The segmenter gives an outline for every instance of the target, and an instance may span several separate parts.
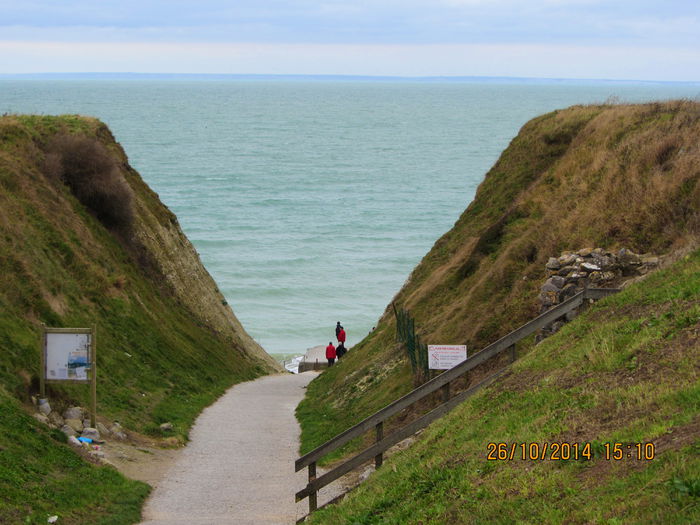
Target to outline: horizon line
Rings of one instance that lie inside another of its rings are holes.
[[[412,76],[390,75],[322,74],[257,74],[235,73],[155,73],[133,72],[36,72],[34,73],[0,73],[0,78],[54,79],[62,77],[69,78],[97,79],[101,78],[122,79],[134,79],[138,78],[159,79],[242,80],[333,80],[425,82],[477,82],[481,81],[514,82],[587,82],[620,83],[675,84],[700,85],[700,81],[686,80],[660,80],[553,77],[483,76],[455,75],[430,75]]]

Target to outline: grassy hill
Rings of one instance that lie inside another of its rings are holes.
[[[44,513],[62,510],[61,523],[110,523],[109,514],[120,505],[131,506],[125,514],[138,521],[140,503],[148,487],[122,479],[114,470],[89,466],[60,442],[62,436],[36,424],[19,408],[38,392],[39,344],[42,324],[57,327],[96,327],[98,366],[98,421],[118,421],[128,430],[163,437],[158,425],[167,421],[175,428],[165,436],[183,441],[196,415],[232,384],[281,369],[243,330],[172,214],[129,165],[125,154],[104,124],[94,119],[75,116],[49,117],[11,115],[0,118],[0,405],[0,522],[47,522]],[[56,410],[74,403],[89,407],[89,390],[83,386],[48,385],[48,398]],[[130,522],[123,517],[113,523]]]
[[[637,105],[603,105],[577,106],[543,115],[527,123],[485,177],[474,199],[452,229],[440,238],[416,268],[393,301],[414,315],[418,336],[427,344],[466,344],[473,353],[539,314],[538,291],[547,276],[545,266],[549,258],[568,250],[601,247],[607,250],[630,249],[638,253],[665,254],[696,243],[700,226],[700,148],[700,104],[689,100]],[[397,342],[393,311],[389,305],[374,331],[339,363],[311,383],[297,413],[302,425],[302,453],[309,451],[412,389],[416,382],[404,351]]]
[[[311,523],[697,523],[700,486],[698,455],[699,412],[700,254],[696,253],[605,301],[537,346],[533,337],[518,344],[518,354],[524,356],[505,377],[423,432],[411,448],[396,455],[340,505],[320,511]],[[527,123],[485,177],[475,197],[453,228],[438,240],[394,298],[395,304],[412,312],[421,341],[431,344],[467,344],[471,354],[539,314],[538,298],[549,258],[584,248],[630,249],[637,253],[682,254],[697,246],[700,235],[700,104],[686,100],[638,105],[577,106],[543,115]],[[404,350],[397,341],[393,309],[389,305],[374,331],[340,362],[313,381],[297,411],[302,427],[302,454],[309,451],[412,389],[418,383]],[[573,461],[487,460],[489,443],[526,444],[561,442],[589,444],[594,459]],[[628,460],[603,459],[606,445],[613,450],[616,443],[654,443],[655,460]],[[475,383],[501,362],[479,366],[466,380]],[[324,460],[328,463],[364,444],[356,440]],[[414,415],[403,412],[392,424],[404,423]]]
[[[505,376],[426,429],[411,447],[392,456],[383,467],[339,503],[316,512],[308,522],[314,524],[397,524],[518,523],[685,524],[700,522],[700,251],[696,251],[670,267],[597,304],[553,336],[526,351]],[[553,453],[552,443],[579,444],[579,459],[567,447]],[[498,443],[505,443],[499,460]]]

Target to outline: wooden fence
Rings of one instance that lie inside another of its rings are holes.
[[[382,465],[384,452],[392,446],[405,439],[447,413],[476,392],[496,379],[505,371],[505,367],[477,384],[454,396],[450,396],[450,383],[474,368],[506,350],[510,350],[511,362],[515,360],[515,343],[549,325],[569,312],[581,306],[587,300],[596,300],[618,292],[619,289],[587,288],[486,347],[458,365],[434,378],[308,453],[295,461],[295,472],[308,466],[308,485],[296,494],[296,502],[309,498],[309,514],[317,509],[317,494],[320,489],[373,458],[377,468]],[[372,429],[375,429],[375,444],[320,476],[316,477],[316,468],[318,460]],[[409,424],[396,430],[389,436],[384,436],[384,421],[434,392],[442,388],[442,404]]]

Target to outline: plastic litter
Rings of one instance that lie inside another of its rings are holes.
[[[52,516],[50,516],[47,520],[48,523],[52,524],[57,522],[58,518],[58,516],[56,515]]]
[[[93,440],[90,438],[82,437],[78,437],[77,439],[82,442],[87,443],[92,443]]]

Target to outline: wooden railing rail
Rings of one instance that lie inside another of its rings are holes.
[[[381,466],[383,452],[448,412],[479,390],[492,382],[504,372],[505,368],[466,390],[450,398],[449,386],[451,382],[477,366],[507,349],[511,349],[511,361],[515,359],[515,344],[538,330],[547,326],[574,309],[579,307],[588,299],[599,299],[618,292],[619,289],[587,288],[491,344],[458,365],[429,381],[313,450],[295,461],[295,472],[309,466],[309,482],[305,488],[296,493],[296,502],[309,496],[309,512],[316,510],[316,495],[318,490],[374,457],[376,467]],[[359,454],[317,478],[316,473],[316,464],[319,459],[373,428],[376,430],[376,443]],[[443,404],[386,437],[383,434],[383,424],[388,418],[443,387]]]

